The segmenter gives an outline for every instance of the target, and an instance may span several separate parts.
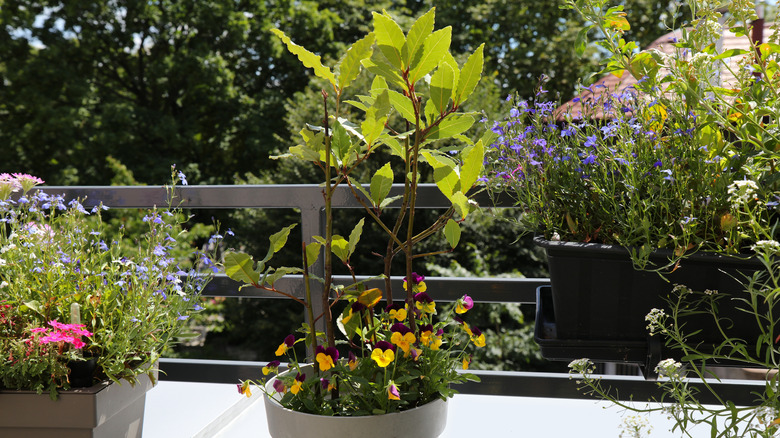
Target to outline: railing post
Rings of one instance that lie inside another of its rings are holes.
[[[311,242],[311,237],[316,235],[323,236],[325,227],[325,214],[324,210],[321,206],[315,205],[308,208],[301,207],[301,224],[302,242],[307,244]],[[312,306],[313,315],[316,317],[323,314],[324,310],[321,298],[324,291],[324,285],[320,282],[313,279],[309,281],[309,285],[313,302],[308,304]],[[325,278],[325,270],[323,253],[312,266],[311,271],[315,275],[321,278]],[[317,331],[325,332],[324,318],[320,318],[315,325],[313,321],[309,321],[308,314],[305,314],[306,322]],[[314,352],[311,347],[307,347],[307,357],[314,358]]]

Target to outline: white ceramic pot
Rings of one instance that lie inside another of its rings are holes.
[[[297,412],[283,407],[275,400],[264,396],[265,409],[269,431],[273,438],[296,438],[314,436],[325,438],[363,438],[375,436],[385,438],[436,438],[443,432],[446,425],[448,404],[439,398],[423,406],[400,412],[380,415],[349,417],[338,417],[317,415]],[[268,391],[273,391],[273,378],[265,384]]]

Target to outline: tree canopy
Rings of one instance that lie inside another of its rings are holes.
[[[114,176],[108,160],[126,165],[138,181],[149,183],[165,182],[171,163],[177,163],[194,182],[229,183],[248,173],[272,175],[277,165],[267,155],[290,145],[290,131],[284,120],[289,109],[305,112],[312,101],[295,96],[302,91],[316,89],[308,74],[269,32],[277,26],[295,41],[328,59],[366,30],[371,11],[386,9],[402,20],[411,20],[432,6],[437,6],[437,23],[453,26],[453,51],[465,54],[486,41],[487,73],[493,73],[495,91],[484,91],[489,96],[516,90],[528,96],[542,74],[550,75],[552,90],[566,96],[584,73],[593,69],[587,59],[575,59],[571,48],[579,23],[555,2],[480,0],[334,0],[312,1],[274,0],[187,0],[70,2],[59,0],[2,0],[0,18],[0,172],[31,172],[54,184],[108,184]],[[646,17],[635,27],[648,40],[662,33],[661,14],[669,15],[668,1],[635,0],[628,7]],[[488,111],[496,104],[485,104]]]

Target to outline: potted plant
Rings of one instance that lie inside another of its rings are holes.
[[[288,370],[270,381],[242,382],[240,391],[250,396],[252,382],[265,392],[269,426],[272,436],[301,436],[305,433],[326,433],[330,436],[366,436],[382,427],[387,436],[436,436],[442,431],[446,412],[445,399],[455,394],[450,385],[477,378],[455,370],[469,367],[469,348],[484,346],[484,335],[466,321],[465,314],[474,304],[467,295],[458,301],[452,313],[445,314],[427,293],[425,278],[414,271],[414,263],[426,254],[415,252],[417,243],[437,233],[444,233],[451,252],[460,239],[459,222],[477,207],[469,198],[483,164],[484,141],[474,143],[462,135],[475,123],[475,115],[458,111],[480,81],[483,63],[482,45],[460,65],[450,53],[451,28],[434,30],[434,9],[421,16],[406,34],[387,12],[373,14],[373,32],[351,45],[334,71],[322,64],[319,57],[292,42],[280,30],[273,30],[287,48],[324,81],[322,126],[308,125],[301,130],[302,144],[291,147],[287,156],[312,162],[323,171],[326,229],[325,236],[304,236],[303,268],[269,267],[267,262],[286,242],[291,226],[272,236],[267,256],[256,263],[248,254],[237,252],[225,254],[225,270],[231,278],[296,299],[305,306],[309,322],[321,321],[319,330],[305,323],[298,335],[290,334],[275,353],[289,360]],[[335,234],[331,203],[337,190],[346,188],[388,238],[385,248],[372,250],[383,259],[384,273],[373,278],[385,286],[368,288],[366,280],[357,280],[361,258],[355,257],[365,220],[358,221],[347,238]],[[424,165],[451,206],[432,223],[422,225],[415,204]],[[275,288],[276,280],[287,274],[302,274],[307,290],[303,298]],[[348,88],[363,70],[374,76],[369,93],[347,101]],[[393,293],[393,258],[403,258],[403,291]],[[349,285],[333,283],[333,264],[341,263],[355,280]],[[370,181],[359,181],[355,171],[384,156],[391,159],[376,166]],[[294,345],[305,342],[308,353],[306,359],[296,357]],[[325,275],[311,273],[310,268],[321,257]],[[313,281],[322,283],[323,296],[313,296],[310,286]],[[268,375],[279,371],[280,361],[273,361],[262,371]],[[397,177],[403,182],[403,191],[392,192]],[[314,304],[321,303],[324,313],[315,315]],[[350,121],[351,113],[358,113],[359,121]],[[400,207],[394,216],[387,207]],[[461,143],[441,142],[454,137]],[[398,177],[392,166],[403,169]],[[343,304],[343,311],[332,310]]]
[[[746,48],[717,53],[717,41],[722,32],[716,10],[695,5],[690,26],[683,28],[671,54],[656,50],[639,51],[637,45],[624,39],[630,25],[621,6],[611,8],[601,0],[568,1],[590,24],[580,32],[577,47],[583,51],[590,31],[599,35],[598,45],[608,54],[603,72],[620,76],[629,72],[639,81],[627,89],[607,90],[600,84],[591,85],[592,99],[580,102],[583,113],[573,113],[546,99],[543,81],[534,100],[515,102],[507,119],[490,127],[501,137],[489,147],[485,179],[492,190],[513,196],[522,210],[519,220],[548,253],[552,291],[542,290],[537,328],[537,334],[545,356],[572,359],[589,352],[601,360],[628,360],[643,363],[648,355],[657,363],[661,348],[656,337],[648,338],[644,318],[653,308],[670,310],[667,300],[676,301],[678,283],[700,292],[718,293],[720,304],[684,316],[691,341],[717,346],[722,332],[751,344],[761,337],[767,326],[756,323],[756,315],[774,310],[774,296],[762,300],[758,309],[745,304],[744,284],[766,270],[752,248],[760,243],[777,241],[780,188],[776,166],[780,141],[776,33],[764,44],[750,43],[748,32],[756,11],[741,4],[733,6],[726,25],[746,42]],[[721,84],[718,78],[723,70],[734,75],[736,83]]]
[[[0,432],[15,436],[48,436],[62,434],[70,436],[141,436],[145,393],[156,383],[156,363],[164,349],[175,341],[189,315],[199,310],[198,295],[212,275],[186,275],[171,254],[177,239],[186,235],[181,226],[185,218],[177,208],[148,211],[143,220],[147,230],[135,244],[120,244],[123,236],[108,235],[100,213],[107,208],[99,205],[88,211],[78,199],[68,201],[62,196],[33,188],[44,182],[39,178],[24,174],[1,174],[0,179],[0,352]],[[208,256],[202,253],[200,262],[208,262]],[[173,186],[168,186],[169,194],[173,200]]]

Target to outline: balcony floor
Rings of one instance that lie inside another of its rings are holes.
[[[560,437],[572,436],[600,438],[619,437],[619,428],[624,413],[619,409],[595,401],[553,398],[517,397],[473,395],[456,395],[449,408],[447,428],[441,438],[455,438],[480,436],[513,437],[521,436]],[[147,395],[143,438],[197,438],[268,437],[262,398],[259,392],[249,399],[238,394],[235,385],[165,381],[161,381]],[[651,438],[679,437],[670,432],[672,424],[663,414],[654,414],[648,418],[652,426]],[[709,431],[702,427],[694,437],[709,437]]]

